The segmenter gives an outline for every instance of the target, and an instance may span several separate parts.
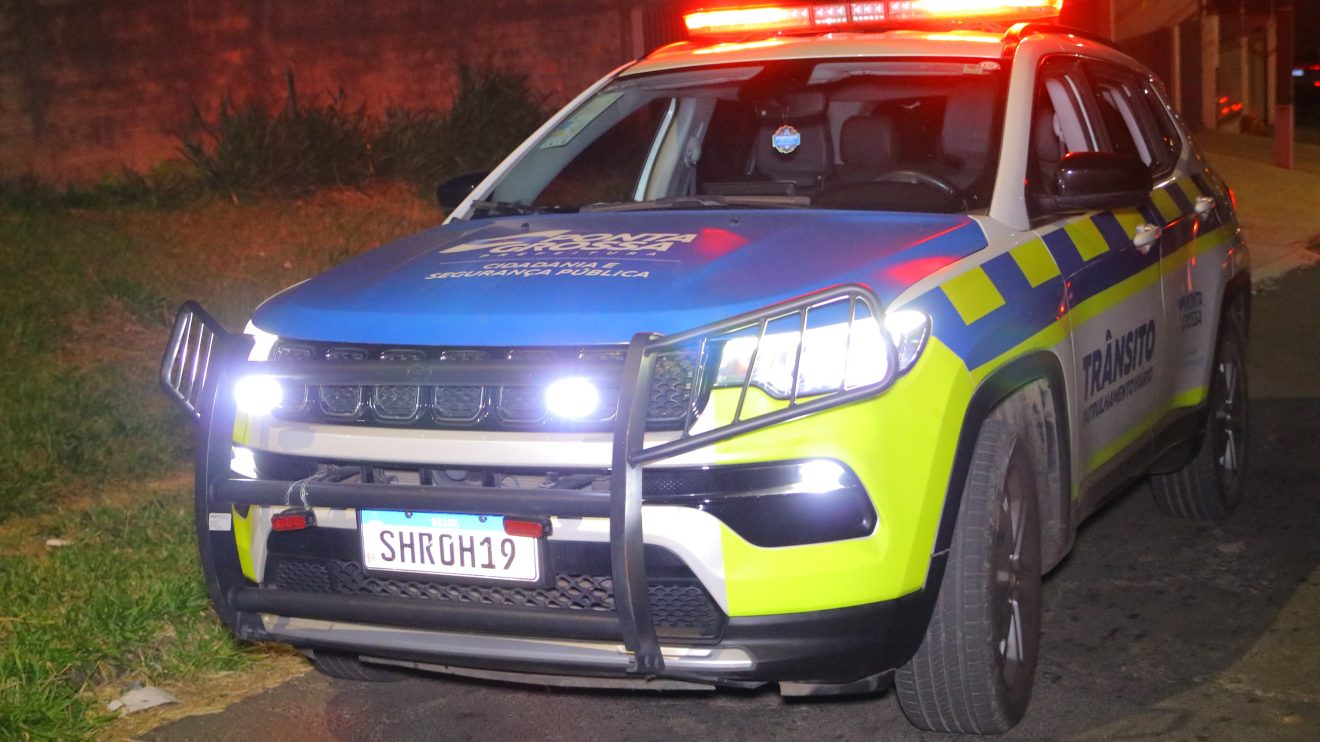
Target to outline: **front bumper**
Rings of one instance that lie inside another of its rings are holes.
[[[584,672],[617,672],[621,655],[623,673],[648,677],[685,675],[692,663],[717,662],[700,675],[712,681],[769,680],[843,682],[890,669],[915,651],[921,629],[897,630],[888,624],[924,626],[929,609],[913,611],[895,606],[930,602],[915,596],[859,608],[730,619],[719,643],[700,650],[661,646],[647,596],[647,571],[642,532],[641,467],[879,394],[882,383],[826,394],[742,419],[696,433],[687,428],[677,439],[645,447],[646,394],[651,365],[658,354],[719,333],[728,333],[786,317],[801,316],[827,302],[846,301],[878,317],[880,304],[867,289],[843,286],[689,332],[657,339],[641,333],[631,341],[622,375],[613,442],[610,492],[540,489],[533,492],[497,489],[476,493],[470,488],[389,486],[387,494],[366,500],[349,486],[323,482],[271,489],[267,483],[230,479],[235,411],[232,383],[246,373],[260,373],[293,383],[325,382],[323,367],[246,361],[251,338],[227,333],[197,305],[184,305],[161,371],[165,389],[198,418],[197,517],[203,565],[212,598],[221,616],[244,639],[281,638],[308,646],[354,645],[342,634],[346,623],[361,637],[377,636],[360,647],[364,653],[388,658],[403,654],[441,660],[462,657],[465,665],[500,664],[499,656],[476,650],[478,637],[501,643],[534,641],[603,643],[605,654],[581,653],[574,665]],[[258,589],[246,580],[233,547],[238,508],[254,505],[354,508],[369,501],[373,508],[533,517],[608,518],[613,612],[562,616],[551,620],[502,608],[393,602],[379,597],[312,596]],[[514,370],[477,365],[460,369],[427,362],[378,364],[371,368],[336,368],[332,384],[471,384],[475,375],[503,374],[510,383],[523,383],[538,370],[532,365]],[[461,654],[440,639],[450,635],[471,637],[474,645]],[[405,652],[392,643],[422,636],[430,649]],[[542,663],[535,657],[518,665],[524,670]],[[708,652],[719,660],[697,659],[693,651]],[[307,621],[334,622],[334,629]]]
[[[519,636],[468,632],[455,627],[454,614],[402,599],[397,602],[330,596],[308,599],[246,589],[232,595],[236,607],[257,619],[249,624],[245,639],[282,641],[306,649],[331,649],[374,659],[432,669],[459,667],[550,676],[613,678],[628,675],[633,662],[614,621],[582,622],[580,611],[565,617],[563,625],[541,625],[545,633],[599,634],[594,638],[568,639],[523,633],[523,627],[514,627]],[[769,682],[844,686],[866,678],[883,677],[907,661],[920,645],[934,599],[923,591],[896,600],[831,610],[775,616],[730,618],[719,643],[703,645],[660,644],[665,667],[662,677],[709,685],[745,685]],[[487,631],[504,627],[486,624]]]

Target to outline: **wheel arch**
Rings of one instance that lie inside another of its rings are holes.
[[[1042,565],[1046,572],[1061,561],[1072,545],[1071,508],[1071,472],[1070,435],[1065,376],[1058,356],[1043,350],[1018,357],[997,369],[982,381],[969,401],[960,432],[934,547],[934,554],[946,554],[952,542],[961,501],[978,435],[983,422],[993,414],[1003,416],[1032,431],[1035,446],[1044,452],[1043,461],[1037,461],[1037,480],[1040,510]]]
[[[1241,317],[1244,335],[1249,338],[1252,291],[1251,272],[1244,269],[1232,277],[1226,284],[1224,289],[1220,308],[1219,327],[1218,333],[1222,331],[1222,325],[1226,312],[1233,307],[1240,307]]]

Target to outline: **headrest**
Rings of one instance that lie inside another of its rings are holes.
[[[989,141],[994,110],[994,89],[982,80],[976,79],[963,82],[951,89],[946,103],[941,145],[945,155],[956,158],[969,157],[983,159],[989,151]]]
[[[895,160],[895,124],[889,116],[881,115],[858,115],[845,119],[840,134],[840,155],[844,165],[862,167],[884,167],[889,165]]]
[[[1057,119],[1053,107],[1048,105],[1041,105],[1034,114],[1031,137],[1034,153],[1041,165],[1054,166],[1061,160],[1063,153],[1063,147],[1057,129]]]

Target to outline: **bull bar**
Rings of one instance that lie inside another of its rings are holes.
[[[799,400],[799,372],[810,311],[847,301],[849,337],[862,312],[879,321],[882,304],[868,287],[846,283],[673,335],[635,334],[628,345],[621,375],[617,363],[590,361],[571,363],[530,360],[450,362],[436,360],[330,364],[248,360],[254,341],[250,335],[229,332],[196,302],[184,302],[176,316],[159,375],[164,392],[197,421],[196,498],[199,544],[208,591],[222,618],[242,637],[239,611],[335,619],[366,618],[360,599],[336,602],[325,596],[299,605],[285,595],[269,595],[218,569],[216,558],[234,549],[228,529],[213,529],[213,514],[223,520],[235,506],[286,506],[356,508],[368,500],[373,508],[533,517],[609,518],[611,563],[616,615],[574,615],[564,619],[576,629],[604,639],[620,637],[630,656],[629,675],[668,676],[648,603],[642,529],[642,467],[748,433],[872,397],[892,382],[896,350],[887,342],[889,372],[879,381],[847,389],[843,380],[836,390]],[[609,491],[504,488],[304,481],[294,482],[230,478],[236,410],[233,382],[251,373],[298,385],[538,385],[558,373],[619,382],[619,400],[614,422]],[[697,433],[691,432],[698,410],[690,408],[679,437],[649,446],[644,443],[652,371],[658,355],[700,343],[702,364],[711,363],[706,346],[724,336],[755,331],[757,338],[731,422]],[[772,411],[744,418],[744,407],[767,325],[796,316],[799,335],[788,404]],[[491,629],[537,634],[536,623],[488,606],[409,606],[406,599],[375,599],[390,605],[396,624],[471,630]]]

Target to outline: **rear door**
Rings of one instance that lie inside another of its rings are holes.
[[[1165,221],[1161,242],[1161,269],[1170,334],[1167,340],[1173,360],[1169,377],[1168,398],[1172,411],[1197,405],[1205,399],[1225,275],[1219,249],[1231,241],[1233,227],[1224,218],[1229,197],[1213,188],[1201,162],[1184,151],[1186,145],[1159,88],[1153,79],[1136,73],[1125,87],[1146,138],[1151,142],[1152,168],[1158,179],[1152,203]]]

